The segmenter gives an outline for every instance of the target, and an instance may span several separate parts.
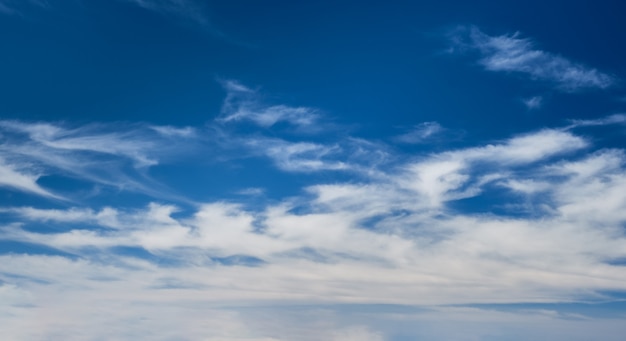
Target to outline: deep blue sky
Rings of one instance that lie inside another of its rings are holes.
[[[133,8],[123,1],[68,2],[50,4],[48,10],[24,6],[21,16],[5,16],[0,24],[3,48],[2,60],[1,109],[6,115],[28,119],[44,119],[51,116],[67,119],[138,120],[166,124],[201,124],[217,115],[223,95],[215,79],[236,79],[251,86],[259,86],[286,102],[315,106],[332,113],[345,122],[361,122],[367,134],[389,134],[394,126],[436,120],[447,126],[458,126],[483,134],[493,134],[493,126],[486,126],[478,117],[490,117],[489,122],[509,132],[526,129],[537,124],[556,124],[564,114],[569,118],[594,116],[599,104],[604,111],[616,110],[602,100],[607,94],[587,94],[578,100],[556,94],[548,104],[561,114],[522,115],[525,108],[513,104],[515,96],[531,96],[546,89],[536,84],[521,84],[501,75],[485,75],[468,60],[441,55],[447,47],[440,35],[458,25],[476,25],[489,34],[520,33],[536,40],[541,48],[593,66],[608,73],[623,74],[624,49],[618,44],[625,39],[619,2],[608,2],[598,5],[585,1],[538,3],[512,2],[494,7],[493,2],[396,2],[392,4],[343,1],[337,3],[319,2],[312,3],[235,1],[215,3],[200,2],[201,16],[207,23],[190,22],[188,18]],[[385,127],[375,124],[382,116],[387,120]]]
[[[21,340],[181,339],[238,340],[620,340],[624,334],[626,278],[626,154],[625,135],[626,24],[621,1],[392,1],[37,0],[0,0],[0,303],[0,333]]]

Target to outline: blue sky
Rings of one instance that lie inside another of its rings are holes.
[[[496,5],[491,1],[298,2],[288,1],[114,0],[0,0],[0,334],[14,340],[313,340],[621,340],[626,332],[626,90],[624,7],[619,2],[561,1],[514,1]]]

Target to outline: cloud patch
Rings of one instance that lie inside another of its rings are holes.
[[[446,130],[439,123],[435,122],[423,122],[418,125],[414,126],[411,130],[403,134],[399,135],[394,138],[394,141],[402,143],[413,144],[418,144],[425,143],[431,140]]]
[[[4,185],[20,190],[49,197],[59,197],[37,184],[37,180],[43,176],[56,174],[108,186],[121,187],[141,192],[157,193],[149,187],[154,185],[145,175],[146,170],[175,155],[187,153],[192,150],[197,140],[191,128],[176,128],[169,126],[164,127],[116,123],[104,124],[92,124],[83,126],[69,127],[61,123],[12,121],[0,121],[0,170],[4,175]]]
[[[562,91],[569,92],[591,89],[605,89],[615,85],[614,77],[598,70],[569,60],[556,54],[538,49],[533,41],[528,38],[522,38],[520,33],[508,34],[497,36],[487,35],[475,26],[458,28],[452,35],[453,51],[461,51],[466,50],[477,51],[480,55],[479,62],[487,71],[516,73],[523,74],[534,80],[550,82]]]
[[[223,123],[247,121],[264,128],[269,128],[280,123],[286,123],[298,129],[298,131],[319,131],[320,127],[319,124],[320,116],[315,109],[306,107],[294,107],[280,104],[278,105],[266,105],[260,101],[257,91],[247,87],[235,81],[229,80],[222,83],[227,95],[222,108],[222,115],[216,120]]]

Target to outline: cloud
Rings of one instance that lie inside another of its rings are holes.
[[[104,227],[117,228],[121,226],[118,220],[119,212],[113,208],[105,207],[98,212],[88,208],[71,208],[67,210],[53,209],[41,209],[30,207],[14,207],[1,209],[0,212],[6,212],[19,215],[22,219],[26,219],[32,221],[39,221],[49,223],[83,223],[96,224]]]
[[[403,143],[414,144],[424,143],[437,135],[441,133],[445,130],[439,123],[435,122],[424,122],[420,124],[415,126],[414,126],[412,130],[406,133],[399,135],[394,138],[395,141]]]
[[[487,71],[506,72],[512,72],[524,74],[535,80],[546,81],[554,84],[560,89],[567,92],[589,89],[605,89],[615,84],[614,77],[579,63],[574,62],[555,54],[537,49],[532,41],[527,38],[521,38],[519,32],[511,35],[489,36],[475,27],[460,27],[452,36],[453,48],[460,51],[467,50],[479,51],[481,57],[479,62]]]
[[[278,168],[286,171],[307,172],[327,170],[345,170],[349,167],[345,162],[335,159],[341,150],[339,146],[334,146],[308,142],[290,142],[279,139],[248,139],[245,143],[252,149],[257,150],[261,153],[272,159]]]
[[[281,171],[306,173],[321,172],[350,172],[354,174],[365,174],[369,176],[377,172],[379,167],[391,161],[391,156],[386,145],[378,142],[353,137],[337,130],[337,126],[326,121],[317,109],[305,107],[293,107],[282,104],[267,104],[259,99],[259,91],[248,87],[236,81],[229,80],[221,82],[227,94],[222,106],[222,112],[210,126],[217,145],[223,150],[229,152],[226,158],[264,157],[269,159]]]
[[[164,276],[177,278],[183,287],[191,286],[196,294],[209,290],[212,301],[234,302],[244,298],[250,302],[279,299],[296,302],[324,299],[330,302],[437,305],[448,304],[569,301],[623,288],[626,271],[610,262],[626,257],[626,240],[618,231],[626,219],[626,179],[623,171],[626,158],[620,150],[600,150],[581,157],[570,154],[588,147],[586,141],[570,133],[554,130],[543,130],[506,139],[500,143],[439,153],[387,170],[385,177],[376,176],[357,181],[310,185],[302,195],[268,203],[253,210],[237,203],[210,202],[182,215],[177,207],[153,203],[143,209],[122,211],[108,208],[97,210],[74,208],[63,211],[28,208],[10,208],[3,211],[21,215],[22,226],[8,226],[2,229],[2,239],[42,245],[80,256],[88,262],[99,262],[102,254],[111,257],[99,274],[113,274],[137,262],[152,275],[142,274],[141,284],[160,287]],[[499,204],[529,201],[532,206],[548,207],[539,218],[500,214],[478,214],[456,211],[450,206],[460,199],[489,197],[503,188],[514,192]],[[136,259],[112,253],[118,247],[142,249],[162,261],[156,262],[139,254]],[[24,227],[41,221],[65,226],[53,233],[41,233]],[[18,271],[4,263],[4,270],[49,280],[27,268]],[[256,260],[224,265],[222,259]],[[163,269],[159,264],[167,260],[178,266]],[[83,224],[97,224],[104,229],[84,229]]]
[[[34,7],[40,9],[49,7],[48,2],[44,0],[21,0],[23,1],[17,0],[18,1],[12,0],[0,0],[0,13],[7,15],[21,15],[24,7],[30,8]]]
[[[540,96],[536,96],[525,99],[522,100],[523,104],[527,107],[528,110],[535,110],[540,108],[543,104],[543,98]]]
[[[551,322],[565,327],[573,315],[550,311],[508,313],[468,307],[474,304],[538,304],[616,300],[607,293],[625,290],[626,239],[622,230],[626,220],[626,154],[622,148],[598,148],[590,136],[582,136],[567,127],[541,129],[467,147],[420,154],[404,154],[379,142],[342,135],[320,138],[272,131],[252,121],[259,131],[228,129],[212,122],[207,127],[222,135],[214,140],[201,140],[208,132],[194,128],[132,124],[102,124],[71,127],[60,123],[3,121],[0,126],[3,185],[46,198],[45,189],[36,183],[44,174],[77,177],[87,182],[111,184],[130,178],[149,188],[141,173],[160,166],[171,157],[198,157],[183,153],[196,146],[204,153],[219,151],[237,158],[256,156],[269,159],[278,171],[297,173],[301,185],[288,197],[256,197],[252,206],[248,197],[189,204],[164,198],[160,189],[148,193],[146,204],[74,203],[74,207],[15,203],[1,208],[0,242],[14,247],[0,254],[0,298],[11,305],[0,313],[0,321],[15,339],[40,339],[45,336],[64,339],[119,338],[246,340],[392,340],[394,324],[399,320],[430,325],[438,320],[462,324],[464,333],[480,338],[487,334],[487,323],[517,326],[541,322],[547,332]],[[432,334],[411,329],[413,339],[459,338],[463,336],[439,323]],[[622,123],[621,115],[573,123],[582,126]],[[623,331],[623,321],[593,321],[587,326]],[[401,309],[389,314],[362,312],[369,306]],[[231,83],[232,92],[256,92],[238,83]],[[240,193],[254,195],[263,192],[253,188]],[[264,113],[267,106],[260,103],[254,112]],[[343,313],[351,308],[360,311],[358,316]],[[106,177],[98,169],[117,174]],[[297,324],[296,317],[313,324]]]
[[[1,240],[45,246],[76,257],[19,254],[0,254],[0,296],[11,302],[10,314],[0,315],[12,334],[21,339],[36,339],[46,334],[78,339],[90,333],[104,337],[124,338],[140,334],[160,339],[202,336],[209,339],[244,340],[386,339],[393,335],[393,320],[427,324],[436,321],[456,321],[470,335],[485,336],[488,323],[504,323],[513,326],[540,322],[547,333],[563,333],[566,329],[549,329],[550,323],[566,326],[571,316],[538,311],[507,313],[472,308],[436,307],[420,313],[366,314],[350,319],[348,314],[319,306],[323,302],[340,309],[380,304],[426,306],[509,303],[548,303],[592,300],[604,297],[604,292],[624,289],[626,270],[614,261],[626,257],[626,239],[620,229],[626,221],[626,157],[621,149],[603,149],[586,152],[591,143],[572,132],[546,128],[496,142],[404,160],[371,176],[306,185],[298,196],[268,201],[252,209],[244,203],[213,201],[187,210],[168,204],[153,203],[138,209],[73,207],[65,209],[10,207],[0,211],[6,221],[17,221],[0,228]],[[499,205],[523,203],[538,208],[540,215],[520,215],[518,211],[494,210],[486,203],[484,213],[454,209],[460,199],[488,200],[495,195]],[[320,324],[305,334],[302,326],[287,323],[292,316],[308,316]],[[58,136],[59,131],[46,126],[34,129],[43,139]],[[443,324],[430,334],[409,329],[425,339],[447,334]],[[621,328],[617,322],[594,320],[587,326]],[[259,310],[254,306],[280,306],[271,311]],[[36,228],[43,222],[50,229],[44,233]],[[287,312],[295,306],[310,307],[298,312]],[[373,322],[363,326],[364,316]],[[39,328],[27,328],[36,322]],[[115,329],[100,326],[117,325]]]
[[[208,18],[205,14],[203,7],[200,6],[198,2],[191,0],[124,0],[134,4],[142,8],[156,12],[166,14],[170,14],[190,19],[200,24],[205,25],[209,24]]]
[[[54,174],[69,175],[85,181],[116,187],[124,187],[128,189],[155,194],[159,185],[151,181],[145,174],[145,169],[159,164],[160,159],[169,159],[175,155],[187,153],[193,149],[197,140],[191,128],[182,128],[135,125],[107,124],[96,124],[74,127],[67,127],[59,123],[51,123],[12,121],[0,121],[0,130],[2,142],[0,146],[0,156],[2,160],[2,169],[13,188],[49,197],[55,196],[35,183],[41,176]]]
[[[247,196],[259,196],[264,194],[265,193],[265,189],[263,188],[255,187],[251,187],[249,188],[245,188],[240,190],[235,193],[237,194]]]
[[[155,148],[152,142],[147,139],[137,138],[136,133],[110,132],[102,133],[99,128],[108,128],[104,127],[93,126],[82,127],[78,129],[70,130],[51,124],[26,123],[15,121],[2,121],[0,124],[6,131],[26,134],[30,140],[38,145],[51,150],[59,151],[82,152],[92,152],[125,157],[131,160],[138,167],[144,167],[154,165],[159,162],[148,157],[148,151]]]
[[[160,134],[167,137],[183,137],[187,138],[191,137],[195,137],[197,133],[195,129],[191,127],[187,127],[181,128],[170,126],[151,126],[150,128],[154,130]]]
[[[571,129],[579,127],[597,126],[601,126],[619,124],[626,124],[626,114],[615,114],[597,119],[581,120],[570,120],[571,124],[565,128],[567,129]]]
[[[40,174],[35,174],[26,170],[16,169],[19,168],[23,168],[21,169],[30,168],[25,165],[20,166],[13,164],[7,164],[0,155],[0,186],[12,188],[50,198],[62,199],[61,197],[54,194],[37,184]]]
[[[277,105],[266,105],[260,101],[257,91],[249,88],[235,81],[228,80],[221,83],[227,92],[227,95],[222,108],[222,115],[216,120],[223,123],[247,121],[264,128],[269,128],[279,123],[284,122],[298,129],[298,131],[312,132],[320,129],[319,122],[320,116],[315,109],[304,107],[293,107],[281,104]]]

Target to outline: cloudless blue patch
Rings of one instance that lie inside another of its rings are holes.
[[[76,259],[79,257],[73,254],[44,245],[33,243],[16,241],[12,240],[0,240],[0,254],[4,255],[9,254],[22,254],[37,255],[60,256],[66,257],[72,259]]]
[[[225,257],[212,257],[211,259],[216,262],[223,265],[232,266],[237,266],[256,267],[261,266],[267,264],[264,260],[253,256],[245,255],[232,255]]]
[[[141,247],[131,246],[116,246],[106,250],[105,255],[108,251],[115,255],[130,257],[136,258],[144,260],[166,267],[178,267],[184,265],[184,261],[180,259],[173,257],[169,257],[166,255],[161,255],[153,253]],[[101,252],[97,250],[96,254],[100,254]]]

